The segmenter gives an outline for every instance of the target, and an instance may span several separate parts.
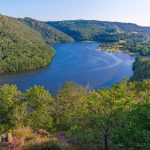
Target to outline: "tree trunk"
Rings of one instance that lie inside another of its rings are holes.
[[[108,150],[108,136],[106,134],[104,137],[105,149],[106,150]]]

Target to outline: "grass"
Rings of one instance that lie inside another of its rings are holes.
[[[0,150],[2,149],[7,150],[8,148],[8,150],[12,149],[19,150],[25,149],[23,150],[69,150],[77,150],[77,148],[73,147],[75,146],[71,144],[67,142],[66,143],[66,139],[63,140],[60,138],[55,134],[51,134],[44,130],[33,131],[30,127],[25,127],[27,128],[19,128],[12,131],[13,141],[12,143],[5,143],[2,147],[1,145]],[[60,134],[61,136],[61,133]]]

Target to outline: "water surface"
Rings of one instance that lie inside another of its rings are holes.
[[[110,52],[105,52],[97,49],[99,44],[95,42],[74,42],[76,43],[58,44],[53,47],[56,51],[56,55],[53,60],[51,64],[46,68],[37,71],[25,73],[14,74],[4,75],[0,76],[0,85],[7,83],[12,84],[16,84],[20,90],[25,91],[27,88],[32,87],[36,84],[37,85],[41,85],[43,86],[52,93],[55,94],[58,90],[65,82],[69,81],[73,81],[80,84],[84,86],[89,86],[95,89],[98,89],[105,86],[111,86],[122,79],[130,77],[133,73],[132,68],[134,60],[134,56],[121,52],[116,53]]]

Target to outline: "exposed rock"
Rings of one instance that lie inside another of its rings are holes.
[[[41,129],[37,131],[36,130],[36,134],[43,136],[45,136],[50,137],[50,133],[45,130]]]
[[[13,139],[13,137],[11,133],[8,133],[7,136],[7,142],[12,143]]]

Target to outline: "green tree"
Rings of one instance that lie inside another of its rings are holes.
[[[28,119],[28,125],[32,127],[34,129],[42,129],[51,130],[53,125],[53,120],[51,115],[52,111],[51,105],[52,103],[52,98],[49,92],[43,89],[45,88],[38,86],[34,86],[34,87],[27,90],[25,97],[27,103],[28,115],[27,113]]]
[[[20,91],[18,91],[16,86],[10,85],[5,85],[0,88],[0,128],[1,132],[3,132],[7,131],[12,128],[16,127],[17,124],[22,125],[23,125],[22,120],[23,122],[24,118],[21,118],[22,116],[22,114],[18,114],[17,112],[16,117],[19,116],[21,117],[18,119],[14,118],[14,113],[19,106],[19,110],[20,109],[24,109],[26,107],[20,107],[21,105],[17,105],[20,103],[21,104],[22,94]]]
[[[54,112],[56,119],[55,119],[59,129],[64,131],[69,129],[70,128],[72,124],[72,120],[74,111],[73,110],[78,107],[78,103],[80,104],[85,99],[87,94],[87,90],[85,89],[81,86],[75,84],[71,82],[69,82],[64,85],[61,90],[60,89],[56,96],[56,100],[53,102],[54,110],[56,112]]]

